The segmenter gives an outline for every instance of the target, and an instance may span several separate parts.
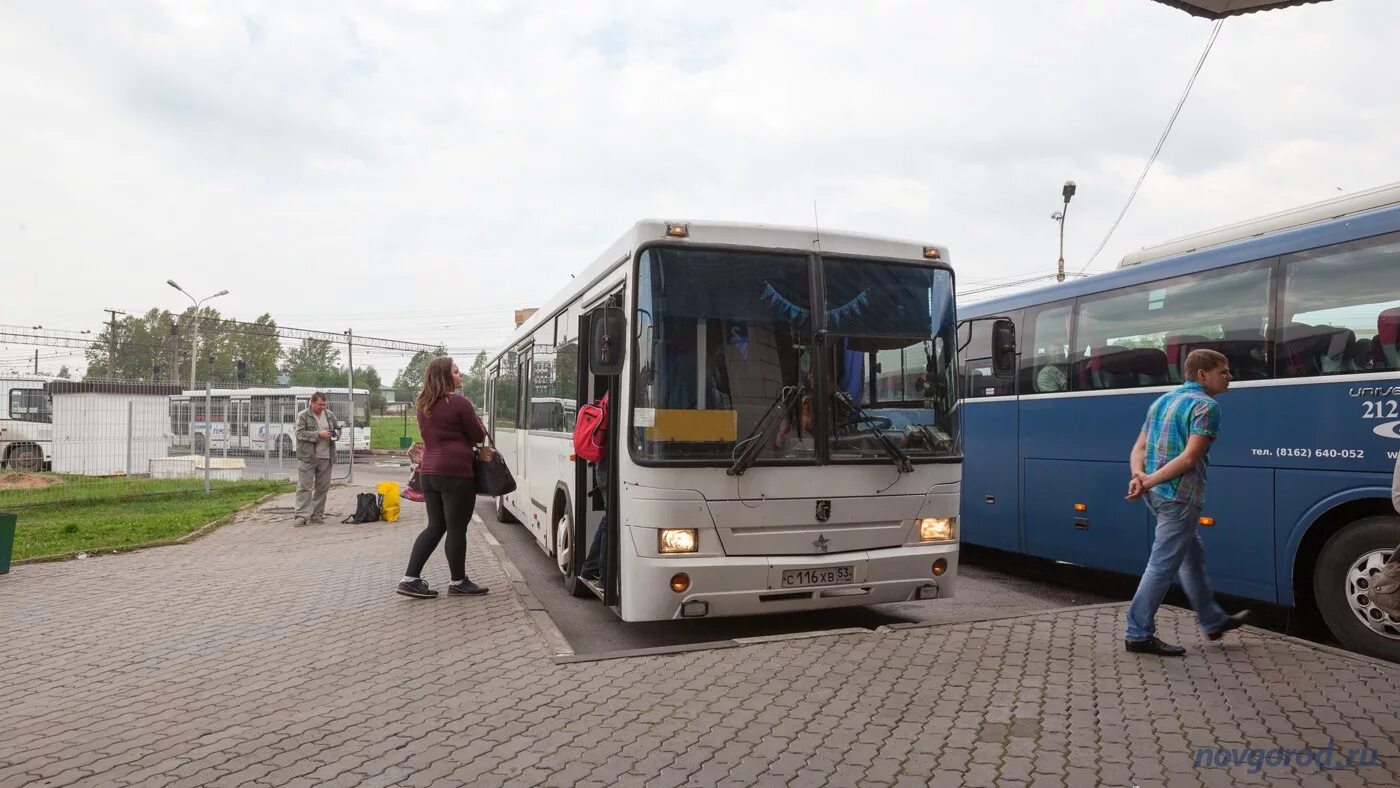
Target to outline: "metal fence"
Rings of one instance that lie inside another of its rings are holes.
[[[370,398],[367,390],[279,386],[250,388],[210,382],[194,388],[158,383],[127,381],[77,381],[11,376],[0,380],[0,509],[66,501],[101,500],[152,494],[201,493],[246,480],[296,480],[296,419],[318,389],[328,396],[328,409],[339,425],[335,478],[353,481],[355,457],[367,455],[371,445]]]

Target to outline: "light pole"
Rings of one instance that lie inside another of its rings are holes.
[[[1070,201],[1076,191],[1076,184],[1072,181],[1066,181],[1062,189],[1062,194],[1064,202],[1062,210],[1052,214],[1051,218],[1059,223],[1059,257],[1056,278],[1058,282],[1063,282],[1065,278],[1063,245],[1064,247],[1064,222]]]
[[[173,279],[168,279],[167,284],[184,294],[191,300],[194,305],[193,328],[190,377],[189,383],[192,387],[195,383],[196,362],[198,355],[199,329],[199,310],[204,302],[228,294],[226,289],[202,299],[197,300],[177,284]]]

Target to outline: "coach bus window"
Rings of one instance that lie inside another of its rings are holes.
[[[1069,391],[1070,375],[1073,366],[1070,357],[1070,328],[1072,304],[1065,303],[1043,307],[1022,323],[1031,329],[1029,335],[1023,338],[1021,368],[1019,374],[1022,392],[1031,394]]]
[[[824,259],[829,378],[835,395],[831,412],[831,455],[834,460],[889,458],[881,436],[892,440],[912,458],[946,456],[957,452],[958,431],[956,401],[958,396],[955,359],[956,333],[950,274],[942,269],[865,260]]]
[[[764,254],[739,251],[656,247],[644,252],[639,263],[633,371],[636,377],[629,439],[635,457],[648,461],[691,460],[731,463],[741,440],[763,440],[757,461],[812,459],[815,453],[812,431],[811,325],[810,268],[806,255]]]
[[[1283,258],[1284,276],[1277,370],[1278,377],[1337,375],[1400,370],[1400,266],[1400,234],[1391,234],[1289,255]]]
[[[1080,299],[1075,345],[1084,350],[1075,370],[1075,386],[1084,391],[1172,385],[1183,382],[1182,369],[1185,357],[1192,349],[1207,348],[1221,351],[1229,358],[1236,380],[1267,378],[1267,346],[1264,339],[1268,313],[1270,269],[1267,264],[1250,264],[1169,279]]]

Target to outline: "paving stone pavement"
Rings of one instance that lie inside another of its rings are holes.
[[[485,597],[412,601],[392,593],[422,519],[422,507],[406,502],[403,522],[290,528],[287,495],[190,544],[80,561],[22,566],[0,578],[0,784],[177,786],[892,785],[1042,786],[1283,784],[1288,785],[1400,785],[1400,669],[1250,630],[1207,645],[1183,611],[1164,611],[1162,634],[1192,648],[1181,660],[1130,656],[1121,649],[1122,605],[1088,607],[1005,620],[760,642],[729,649],[559,665],[478,528],[469,537],[468,572],[493,592]],[[1374,749],[1374,765],[1337,770],[1248,762],[1250,749],[1321,747],[1333,741],[1338,765],[1351,746]],[[1196,750],[1207,747],[1246,762],[1218,767],[1195,764]],[[356,488],[336,488],[331,509],[350,511]],[[448,580],[439,552],[426,573],[435,586]]]

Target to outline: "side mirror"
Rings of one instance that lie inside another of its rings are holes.
[[[621,308],[613,306],[605,306],[596,311],[592,320],[589,363],[593,374],[600,376],[614,376],[622,373],[627,341],[625,316]]]
[[[1016,362],[1016,348],[1015,325],[1011,320],[999,319],[994,322],[992,330],[992,342],[991,355],[994,376],[999,379],[1008,380],[1014,377]]]

